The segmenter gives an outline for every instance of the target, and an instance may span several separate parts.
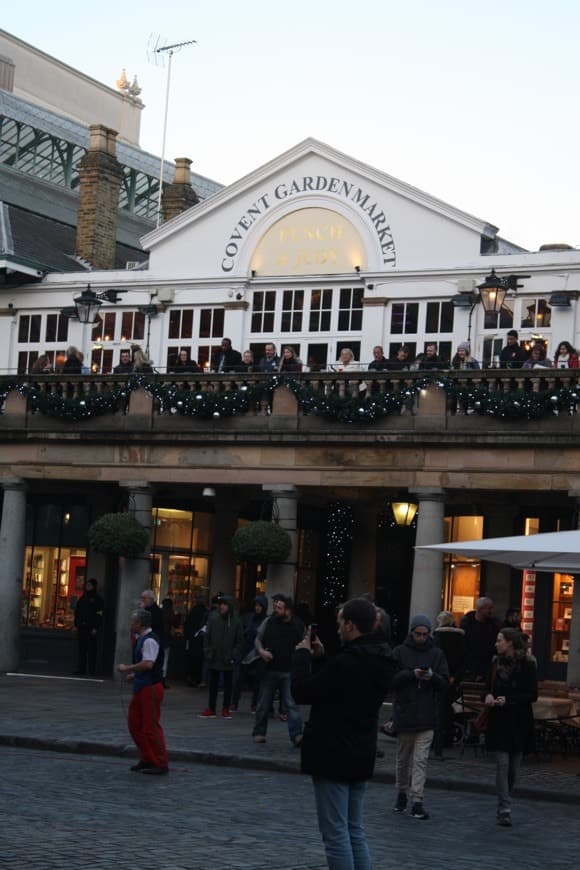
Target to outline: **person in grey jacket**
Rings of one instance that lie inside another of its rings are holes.
[[[411,817],[418,819],[429,819],[423,807],[423,797],[429,753],[438,716],[438,693],[444,691],[448,684],[448,666],[442,650],[436,647],[430,636],[431,624],[428,617],[418,614],[411,619],[410,632],[404,643],[396,647],[393,653],[397,669],[393,681],[393,724],[397,739],[396,770],[396,785],[398,792],[394,812],[403,813],[407,806],[407,792],[411,799]]]

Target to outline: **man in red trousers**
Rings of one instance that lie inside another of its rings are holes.
[[[133,680],[133,694],[128,713],[128,725],[130,733],[140,753],[140,761],[132,766],[130,770],[152,775],[162,775],[168,773],[168,762],[164,736],[160,721],[160,709],[164,694],[162,679],[163,651],[159,638],[151,631],[151,615],[147,610],[139,609],[131,615],[131,630],[138,636],[133,655],[133,664],[119,664],[117,670]]]

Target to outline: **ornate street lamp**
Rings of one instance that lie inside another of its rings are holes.
[[[391,509],[397,526],[402,527],[406,527],[411,525],[417,512],[418,506],[416,503],[408,502],[391,502]]]
[[[91,288],[89,283],[84,291],[83,290],[80,296],[73,298],[74,306],[69,306],[61,310],[62,315],[71,319],[76,319],[83,324],[93,324],[95,321],[100,308],[105,300],[113,304],[118,303],[120,294],[127,292],[126,290],[121,290],[109,289],[97,294]]]
[[[471,341],[471,327],[473,310],[480,301],[487,315],[500,313],[507,293],[517,294],[517,290],[523,286],[518,283],[518,279],[530,279],[530,275],[511,274],[506,277],[500,277],[496,273],[494,268],[481,285],[480,283],[473,292],[460,292],[451,300],[455,308],[470,308],[468,324],[468,335],[467,340]]]
[[[495,272],[493,268],[491,272],[486,278],[484,282],[478,286],[480,296],[479,300],[483,306],[486,313],[499,313],[503,305],[506,293],[509,289],[509,279],[500,278]]]
[[[93,324],[95,321],[102,302],[94,291],[91,290],[90,285],[87,285],[87,288],[82,292],[80,296],[73,299],[77,317],[80,323],[87,324]]]

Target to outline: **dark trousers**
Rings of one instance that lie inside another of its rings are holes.
[[[89,675],[94,676],[96,672],[97,648],[98,637],[97,634],[93,634],[91,629],[84,627],[79,627],[77,633],[78,655],[78,671],[83,674],[87,673],[87,665]]]
[[[224,671],[209,669],[209,676],[208,680],[209,688],[209,709],[216,711],[217,698],[219,686],[220,675],[223,675],[223,709],[229,709],[231,704],[232,692],[232,670]]]

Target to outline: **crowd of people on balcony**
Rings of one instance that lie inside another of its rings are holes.
[[[318,371],[324,368],[309,359],[306,367],[292,345],[284,345],[279,355],[274,342],[266,342],[262,356],[258,360],[250,348],[241,352],[233,348],[230,338],[223,338],[219,349],[205,366],[191,357],[190,350],[181,348],[167,370],[171,374],[236,373],[299,373],[303,371]],[[369,371],[373,372],[446,370],[478,370],[483,366],[472,356],[470,341],[461,341],[450,361],[442,357],[435,342],[427,342],[424,352],[414,355],[411,348],[403,344],[395,352],[393,356],[386,357],[382,346],[378,345],[373,348],[373,358],[368,364],[357,359],[352,347],[342,347],[337,360],[326,367],[329,372]],[[536,339],[531,347],[521,344],[516,330],[508,330],[505,345],[491,363],[492,367],[515,369],[576,369],[580,367],[579,352],[567,341],[559,341],[553,360],[548,357],[544,339]],[[29,374],[89,374],[90,370],[84,363],[83,352],[71,345],[64,356],[57,357],[54,363],[49,352],[42,353],[30,367]],[[113,368],[113,374],[150,373],[156,372],[153,362],[139,344],[134,344],[129,348],[121,349],[118,363]]]

